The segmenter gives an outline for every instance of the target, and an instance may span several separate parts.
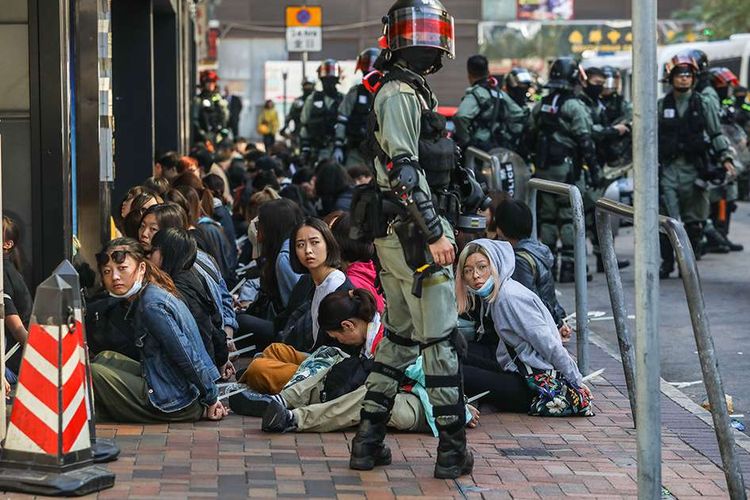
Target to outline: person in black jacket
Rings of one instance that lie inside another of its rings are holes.
[[[179,228],[169,228],[157,232],[152,241],[150,259],[152,263],[171,276],[182,299],[187,305],[197,324],[207,352],[211,356],[224,379],[228,379],[236,372],[229,359],[226,332],[221,328],[222,322],[220,311],[216,308],[205,280],[193,267],[197,253],[197,245],[195,239],[186,230]]]

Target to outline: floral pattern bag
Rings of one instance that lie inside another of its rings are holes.
[[[527,373],[525,379],[528,386],[534,395],[529,410],[529,415],[554,417],[577,416],[594,416],[590,398],[563,377],[555,370],[538,370],[521,363],[525,368]]]

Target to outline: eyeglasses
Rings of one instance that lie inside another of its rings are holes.
[[[491,267],[486,264],[479,264],[475,267],[464,266],[462,273],[464,278],[468,279],[472,278],[475,274],[479,277],[485,277],[490,273]]]
[[[99,266],[103,266],[109,263],[110,259],[114,261],[117,264],[122,264],[125,260],[128,255],[132,255],[130,251],[124,250],[116,250],[109,253],[105,252],[101,252],[96,254],[96,261]]]

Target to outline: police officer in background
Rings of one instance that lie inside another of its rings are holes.
[[[372,108],[372,94],[362,82],[352,87],[344,97],[338,109],[338,118],[335,128],[335,143],[332,157],[338,162],[347,166],[365,165],[366,163],[360,151],[359,147],[365,139],[367,134],[367,120]],[[380,52],[379,48],[368,48],[361,52],[357,58],[355,71],[362,71],[363,78],[374,70],[374,64]]]
[[[327,59],[321,63],[317,71],[323,90],[313,92],[306,100],[300,116],[301,125],[300,136],[301,154],[303,164],[313,164],[321,160],[332,158],[333,147],[335,136],[335,125],[337,121],[338,108],[344,96],[337,89],[341,76],[341,67],[335,59]]]
[[[302,95],[294,100],[286,117],[284,125],[280,132],[281,135],[290,138],[294,147],[298,146],[299,134],[301,127],[301,115],[305,102],[315,89],[315,83],[309,80],[304,80],[302,84]],[[289,127],[293,124],[291,133],[288,131]]]
[[[658,103],[659,129],[660,194],[662,213],[681,220],[684,224],[696,257],[700,259],[704,224],[709,214],[709,199],[707,185],[712,182],[720,182],[728,175],[733,177],[735,173],[732,157],[728,148],[728,141],[721,131],[718,113],[711,98],[694,90],[699,72],[699,68],[694,59],[688,55],[678,54],[665,66],[665,80],[672,88]],[[672,248],[666,235],[660,233],[661,257],[660,279],[668,278],[674,269],[674,256]]]
[[[527,111],[529,104],[533,102],[531,90],[535,82],[534,76],[530,73],[528,69],[520,67],[513,67],[505,77],[503,86],[505,91],[513,100],[518,106]]]
[[[498,83],[489,73],[487,58],[481,55],[473,55],[467,61],[468,78],[471,85],[467,90],[453,119],[455,126],[455,141],[463,149],[472,145],[486,152],[498,146],[516,151],[523,129],[526,115],[521,107],[499,88]]]
[[[706,239],[705,252],[710,253],[726,253],[730,251],[742,251],[744,247],[731,241],[728,237],[732,213],[737,209],[736,201],[739,196],[737,179],[731,179],[724,185],[709,189],[710,213],[704,232]],[[738,110],[733,90],[739,83],[737,76],[729,69],[725,67],[716,67],[708,69],[711,76],[711,84],[721,101],[721,106],[719,116],[722,130],[737,155],[736,160],[742,158],[742,147],[746,148],[747,135],[742,127],[737,123],[736,118]],[[743,173],[744,169],[743,163],[739,161],[734,165],[738,175]]]
[[[384,440],[394,398],[404,377],[403,371],[422,353],[427,391],[439,433],[439,441],[434,475],[438,478],[451,479],[472,472],[473,456],[466,446],[465,411],[460,365],[456,346],[460,345],[452,264],[455,257],[453,229],[437,212],[425,172],[432,167],[433,161],[421,161],[423,125],[441,121],[436,112],[437,100],[424,77],[441,69],[443,56],[454,57],[453,19],[438,0],[397,0],[384,19],[384,35],[381,41],[382,52],[376,64],[377,69],[385,72],[374,100],[372,129],[374,137],[376,180],[383,197],[394,200],[404,213],[387,219],[387,227],[374,241],[382,269],[380,279],[389,303],[384,317],[388,334],[378,346],[373,369],[366,382],[367,391],[361,413],[361,421],[351,447],[350,467],[359,471],[391,463],[391,454]],[[452,141],[444,153],[448,157],[435,161],[452,163],[455,159],[455,146]],[[418,284],[423,289],[415,295],[413,287]]]
[[[600,182],[600,167],[592,135],[593,127],[591,116],[585,104],[574,91],[577,85],[586,79],[586,74],[574,58],[564,57],[554,61],[550,67],[549,80],[545,87],[552,90],[533,108],[530,135],[535,145],[536,176],[543,179],[577,185],[585,197],[585,186],[597,187]],[[574,233],[571,204],[567,198],[539,192],[539,232],[541,242],[553,249],[557,248],[558,234],[561,241],[559,283],[573,282],[575,278],[574,261]]]
[[[604,82],[600,97],[600,101],[604,107],[602,118],[604,127],[611,127],[610,132],[597,147],[602,162],[611,167],[616,167],[632,163],[632,136],[631,132],[632,120],[632,104],[621,93],[621,76],[619,70],[611,66],[603,66],[601,69],[604,76]]]
[[[217,145],[225,135],[224,129],[226,128],[229,115],[227,102],[222,96],[217,86],[218,76],[214,70],[205,70],[200,73],[201,92],[193,98],[191,109],[191,118],[193,133],[193,142],[201,142],[210,141]]]
[[[713,106],[716,113],[720,111],[720,99],[717,93],[711,84],[711,75],[709,69],[709,62],[707,54],[703,51],[699,49],[687,49],[676,55],[686,58],[693,58],[698,69],[694,86],[694,91],[700,93],[703,97],[707,97],[709,105]]]

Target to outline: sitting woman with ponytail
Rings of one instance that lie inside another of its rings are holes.
[[[97,256],[97,262],[104,286],[112,297],[121,299],[129,304],[128,319],[132,326],[135,344],[140,353],[140,362],[111,351],[103,351],[92,360],[91,367],[97,415],[100,420],[139,423],[196,421],[203,417],[212,420],[221,420],[228,412],[218,400],[218,391],[215,381],[219,379],[219,373],[203,344],[196,322],[185,304],[176,297],[177,292],[171,278],[148,261],[141,246],[134,239],[120,238],[109,242]]]

